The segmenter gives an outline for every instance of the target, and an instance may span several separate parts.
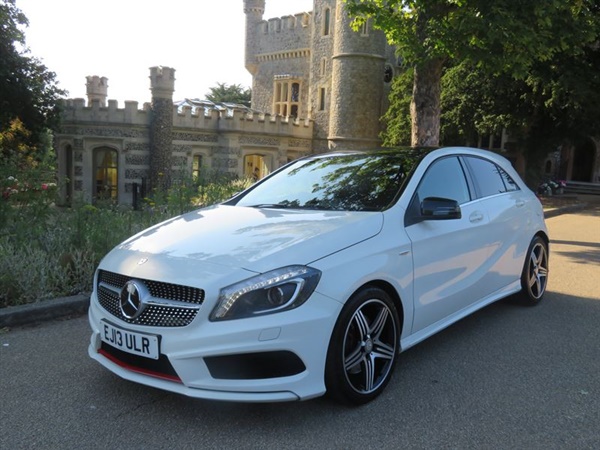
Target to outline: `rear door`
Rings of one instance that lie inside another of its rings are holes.
[[[487,212],[489,220],[488,233],[495,238],[490,242],[489,269],[485,277],[485,282],[491,293],[500,290],[519,280],[522,269],[524,258],[530,239],[523,231],[528,228],[528,223],[531,219],[528,215],[527,203],[529,199],[507,172],[494,162],[480,157],[472,156],[462,156],[463,160],[473,180],[478,201]]]

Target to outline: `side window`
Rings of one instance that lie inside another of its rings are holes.
[[[470,195],[463,169],[457,157],[447,157],[436,161],[428,168],[417,190],[417,194],[420,201],[428,197],[437,197],[455,200],[460,204],[470,201]]]
[[[475,157],[465,157],[474,176],[478,189],[478,197],[486,197],[506,192],[510,190],[515,190],[516,186],[513,180],[500,168],[495,164],[489,161]],[[513,188],[509,190],[505,183],[503,173],[512,183]]]

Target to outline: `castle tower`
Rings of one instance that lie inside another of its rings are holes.
[[[382,102],[384,98],[384,80],[386,42],[384,33],[369,27],[356,31],[350,27],[351,19],[349,18],[342,0],[336,0],[335,21],[333,25],[333,48],[331,78],[331,96],[329,116],[329,133],[328,138],[330,148],[340,147],[351,148],[369,148],[379,145],[380,119],[382,112]]]
[[[149,186],[151,190],[165,191],[170,185],[172,168],[173,98],[175,78],[175,69],[159,66],[150,68],[151,94],[152,92],[150,130],[150,173]]]
[[[104,107],[106,106],[107,92],[108,85],[107,84],[108,79],[106,77],[92,76],[86,76],[86,92],[88,100],[88,105],[91,105],[93,101],[100,101],[100,106]]]
[[[244,12],[246,16],[246,28],[245,51],[245,67],[253,76],[256,74],[258,66],[255,55],[258,45],[258,34],[257,30],[258,24],[262,21],[265,8],[265,0],[244,0]]]

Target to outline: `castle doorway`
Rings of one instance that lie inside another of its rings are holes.
[[[594,143],[591,139],[587,139],[583,142],[575,147],[571,180],[576,181],[588,182],[592,181],[593,175],[594,162],[596,153],[596,147]]]
[[[254,179],[255,182],[261,179],[265,176],[270,173],[270,166],[269,162],[263,155],[257,154],[249,154],[244,156],[244,174],[246,177]]]
[[[94,171],[95,177],[94,196],[96,200],[110,200],[117,201],[118,197],[118,154],[116,150],[106,147],[101,147],[94,150]]]

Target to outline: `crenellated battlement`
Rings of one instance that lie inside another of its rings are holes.
[[[285,136],[292,136],[311,139],[313,130],[313,122],[307,119],[295,119],[272,115],[265,113],[255,113],[232,109],[220,110],[209,108],[194,108],[187,106],[180,108],[174,105],[173,127],[218,132],[236,132],[270,134],[279,134]]]
[[[310,13],[302,12],[292,15],[288,15],[276,18],[271,18],[261,21],[259,25],[264,34],[271,34],[284,32],[287,30],[294,30],[298,28],[303,29],[309,29],[310,19]]]
[[[93,100],[86,105],[85,99],[81,98],[63,100],[63,109],[62,118],[64,122],[96,122],[107,125],[112,124],[123,124],[148,125],[149,119],[150,103],[144,103],[143,109],[139,109],[139,105],[137,101],[125,101],[125,108],[118,108],[118,100],[108,100],[108,106],[103,106],[99,100]]]
[[[311,29],[310,13],[303,12],[298,14],[263,20],[258,23],[255,29],[247,31],[255,35],[249,38],[253,45],[250,52],[255,55],[301,48],[308,48],[310,43]]]
[[[264,113],[249,112],[233,109],[219,109],[186,106],[180,107],[173,105],[173,128],[197,131],[216,132],[237,132],[271,134],[278,134],[310,139],[313,131],[313,123],[309,120],[288,118]],[[102,106],[100,101],[95,100],[87,104],[84,98],[63,100],[63,122],[68,123],[84,123],[109,126],[121,125],[131,125],[150,126],[150,119],[151,103],[144,103],[143,108],[139,109],[137,101],[125,101],[125,108],[119,108],[117,100],[108,100],[108,106]]]

